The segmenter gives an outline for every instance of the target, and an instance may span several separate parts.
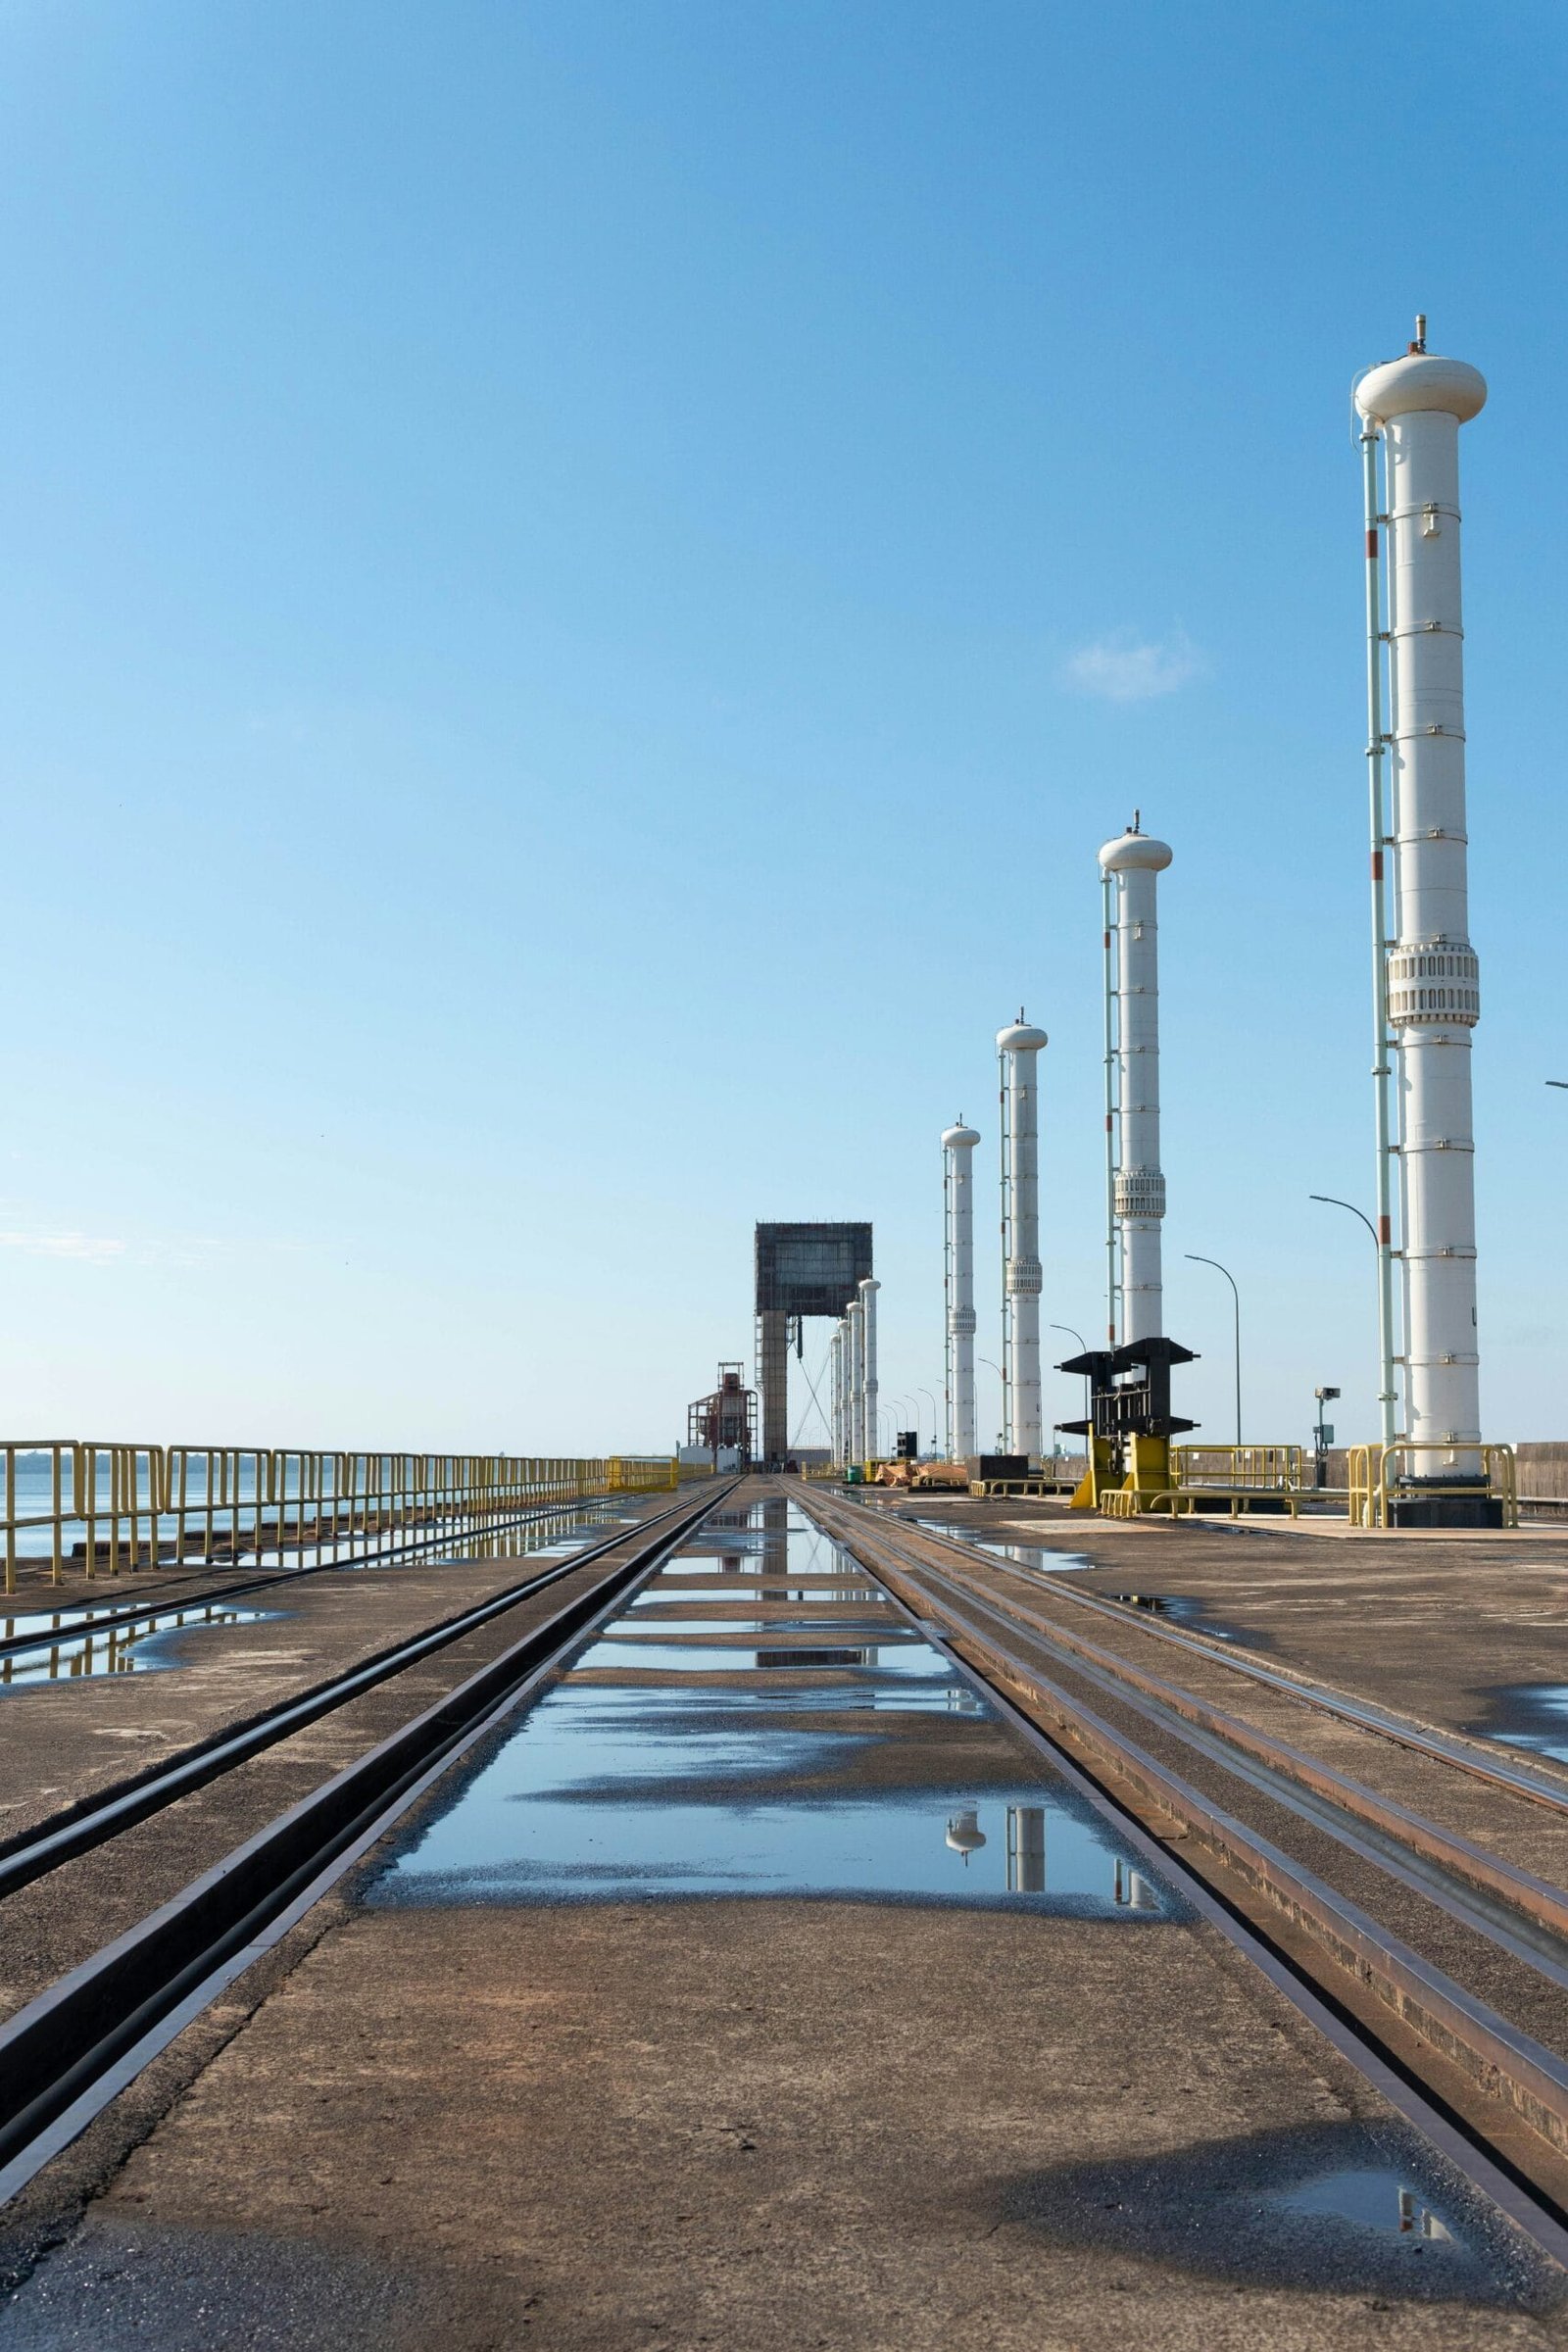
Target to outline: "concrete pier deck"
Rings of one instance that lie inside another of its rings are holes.
[[[1216,1933],[1170,1899],[1137,1915],[1109,1896],[1112,1837],[1048,1815],[1040,1895],[1014,1901],[995,1874],[1000,1808],[1043,1776],[1039,1759],[925,1660],[866,1578],[785,1523],[779,1491],[757,1487],[757,1518],[687,1577],[679,1561],[559,1690],[560,1713],[495,1743],[345,1884],[145,2088],[135,2145],[102,2136],[38,2179],[12,2221],[16,2292],[0,2309],[0,2347],[426,2346],[688,2347],[1530,2347],[1568,2343],[1560,2281],[1471,2207],[1371,2088]],[[808,1890],[846,1807],[887,1804],[867,1854],[880,1892]],[[1053,1891],[1058,1856],[1100,1852],[1099,1892]],[[676,1877],[661,1825],[690,1816],[695,1884]],[[1433,2236],[1396,2230],[1397,2183],[1443,2218]],[[967,1860],[953,1813],[966,1792],[992,1842]],[[580,1814],[579,1859],[562,1865],[547,1838]],[[445,1853],[411,1900],[394,1899],[400,1875]],[[777,1884],[779,1821],[805,1890]],[[557,1789],[532,1845],[526,1820],[542,1787]],[[573,1720],[595,1764],[567,1771]]]

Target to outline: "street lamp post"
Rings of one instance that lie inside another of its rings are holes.
[[[933,1394],[920,1388],[915,1392],[931,1406],[933,1422],[933,1452],[935,1453],[939,1443],[940,1419]]]
[[[1004,1403],[1004,1425],[1006,1420],[1005,1408],[1007,1390],[1006,1375],[1000,1364],[989,1358],[977,1357],[976,1361],[983,1364],[997,1372],[1002,1385]],[[1004,1451],[1007,1444],[1005,1427],[998,1440],[998,1451]]]
[[[1220,1262],[1197,1253],[1186,1252],[1186,1256],[1193,1262],[1205,1263],[1221,1272],[1232,1288],[1234,1311],[1235,1397],[1236,1421],[1236,1444],[1239,1449],[1242,1443],[1242,1383],[1240,1349],[1240,1318],[1239,1292],[1233,1274]]]
[[[1082,1353],[1089,1353],[1088,1347],[1081,1334],[1071,1327],[1054,1321],[1049,1327],[1062,1331],[1075,1339]],[[1084,1409],[1086,1422],[1092,1420],[1092,1387],[1090,1375],[1084,1374]],[[1086,1449],[1092,1454],[1092,1430],[1086,1434]]]
[[[1393,1335],[1391,1326],[1380,1307],[1380,1388],[1379,1396],[1383,1446],[1387,1450],[1395,1442],[1395,1409],[1396,1398],[1394,1382]],[[1367,1229],[1373,1244],[1379,1271],[1380,1297],[1385,1253],[1372,1220],[1354,1204],[1335,1197],[1312,1194],[1308,1198],[1323,1204],[1338,1205],[1359,1219]]]

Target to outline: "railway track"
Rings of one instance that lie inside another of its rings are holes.
[[[629,1530],[619,1527],[597,1544],[578,1550],[541,1572],[238,1724],[90,1797],[72,1803],[0,1844],[0,1900],[180,1799],[442,1649],[462,1640],[628,1541]],[[678,1506],[642,1524],[650,1530],[679,1515]]]
[[[1173,1679],[1177,1656],[1236,1676],[1238,1689],[1267,1689],[1414,1756],[1439,1796],[1444,1779],[1492,1782],[1498,1803],[1568,1813],[1568,1794],[1545,1776],[1470,1756],[1464,1744],[1231,1652],[1224,1642],[1204,1640],[1038,1576],[964,1542],[860,1504],[808,1493],[802,1506],[894,1592],[925,1631],[1009,1703],[1026,1726],[1147,1837],[1152,1860],[1206,1901],[1208,1915],[1405,2106],[1560,2263],[1568,2258],[1568,1891],[1426,1813]],[[1096,1619],[1116,1621],[1123,1648],[1090,1638]],[[1143,1656],[1124,1654],[1132,1633]]]
[[[555,1666],[563,1650],[580,1639],[723,1504],[733,1481],[574,1553],[547,1570],[153,1772],[38,1826],[0,1853],[0,1894],[12,1893],[289,1738],[303,1727],[594,1564],[605,1571],[467,1678],[204,1871],[170,1899],[26,2004],[0,2029],[0,2204],[12,2197],[243,1971],[276,1942],[423,1790]]]
[[[1560,1777],[1549,1767],[1534,1767],[1484,1748],[1477,1743],[1338,1690],[1290,1668],[1267,1664],[1223,1639],[1154,1620],[1136,1608],[1061,1582],[1057,1573],[1034,1571],[1008,1557],[1008,1548],[992,1540],[982,1546],[923,1521],[913,1523],[921,1534],[949,1548],[954,1557],[972,1564],[977,1553],[1079,1613],[1097,1613],[1110,1623],[1133,1625],[1152,1639],[1219,1665],[1256,1686],[1275,1690],[1355,1730],[1371,1733],[1417,1754],[1433,1757],[1475,1779],[1549,1807],[1568,1818],[1568,1777]]]

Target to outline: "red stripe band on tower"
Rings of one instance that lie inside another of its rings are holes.
[[[1386,1214],[1379,1217],[1379,1238],[1381,1246],[1390,1246],[1392,1242],[1391,1217]]]
[[[1384,865],[1383,851],[1379,849],[1371,852],[1371,872],[1373,881],[1381,881],[1384,877]]]
[[[1366,535],[1366,553],[1368,560],[1376,561],[1379,553],[1378,536],[1376,529],[1368,528]]]

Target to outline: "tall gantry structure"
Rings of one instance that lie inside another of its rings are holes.
[[[840,1321],[853,1303],[858,1310],[857,1351],[862,1383],[868,1371],[874,1403],[874,1282],[872,1278],[872,1228],[869,1222],[759,1223],[756,1227],[755,1251],[758,1382],[760,1394],[760,1452],[763,1462],[783,1462],[789,1450],[788,1365],[792,1343],[801,1350],[803,1322],[813,1317]],[[867,1435],[865,1450],[875,1450],[874,1427]],[[871,1314],[869,1351],[866,1348],[865,1313]]]

